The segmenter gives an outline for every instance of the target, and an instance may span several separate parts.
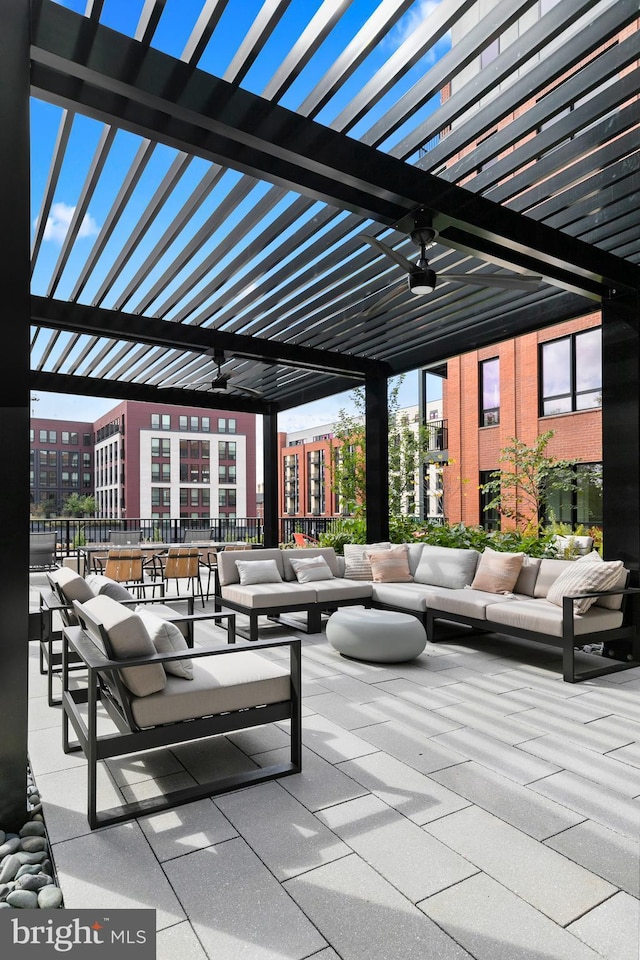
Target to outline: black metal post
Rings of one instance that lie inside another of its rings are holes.
[[[278,520],[278,481],[279,463],[277,437],[277,414],[263,415],[263,452],[264,474],[264,547],[276,547],[279,541]]]
[[[366,470],[367,542],[375,542],[387,540],[389,536],[388,442],[388,412],[387,377],[368,377],[365,385],[366,449]]]
[[[6,830],[17,830],[26,820],[28,614],[29,610],[29,329],[30,325],[29,182],[30,5],[22,0],[5,0],[2,6],[2,28],[0,34],[0,187],[4,224],[8,240],[0,260],[0,283],[3,293],[3,349],[0,355],[0,433],[5,454],[0,460],[0,487],[3,497],[3,520],[0,555],[0,643],[2,650],[2,669],[0,673],[0,717],[3,728],[0,743],[0,826]]]
[[[603,301],[602,308],[603,384],[602,421],[603,497],[604,554],[607,559],[622,559],[631,571],[631,584],[638,585],[640,561],[640,296],[636,294]]]

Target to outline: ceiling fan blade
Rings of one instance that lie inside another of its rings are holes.
[[[516,276],[507,276],[483,274],[461,274],[443,273],[438,275],[438,282],[453,281],[487,287],[497,287],[511,289],[536,290],[542,280],[541,276]]]
[[[360,238],[383,254],[391,259],[409,274],[416,270],[416,265],[410,261],[400,253],[373,237],[365,235],[359,235]]]
[[[232,383],[230,383],[231,388],[255,397],[258,398],[263,398],[264,394],[260,391],[256,389],[245,386],[235,385]]]

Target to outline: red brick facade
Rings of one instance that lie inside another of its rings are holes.
[[[449,465],[444,470],[445,515],[450,523],[478,524],[481,520],[479,484],[481,472],[498,469],[501,449],[514,437],[530,445],[541,434],[551,429],[556,432],[547,449],[550,455],[586,463],[600,462],[602,457],[601,409],[593,409],[553,416],[539,416],[539,344],[600,325],[600,313],[593,313],[583,317],[448,360],[448,374],[444,386],[444,415],[448,422]],[[479,365],[481,361],[498,357],[500,362],[500,416],[498,425],[480,426]]]

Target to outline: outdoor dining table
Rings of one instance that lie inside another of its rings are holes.
[[[94,570],[94,557],[99,556],[106,556],[110,549],[138,549],[142,551],[143,555],[150,560],[154,556],[166,554],[170,547],[196,547],[204,554],[208,551],[215,551],[236,546],[246,546],[242,542],[217,541],[209,540],[186,543],[171,543],[148,541],[140,541],[132,540],[131,544],[115,544],[107,542],[99,542],[89,543],[78,547],[78,554],[80,559],[79,572],[83,575]]]

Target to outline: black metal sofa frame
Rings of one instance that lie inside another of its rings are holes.
[[[189,649],[188,653],[159,654],[115,660],[104,655],[92,640],[87,628],[99,631],[106,650],[111,651],[108,635],[100,623],[90,623],[86,612],[79,625],[65,627],[63,631],[62,664],[63,746],[65,753],[83,751],[88,763],[88,821],[92,829],[130,820],[136,817],[166,810],[185,803],[300,772],[302,744],[301,699],[301,644],[297,636],[237,645],[234,639],[226,646]],[[140,728],[133,718],[129,703],[129,693],[120,678],[119,671],[124,665],[128,667],[191,658],[232,656],[244,650],[274,649],[289,647],[290,685],[290,700],[150,727]],[[156,797],[133,801],[105,810],[97,810],[97,762],[133,753],[178,744],[289,719],[291,736],[289,760],[201,783]],[[87,670],[88,680],[86,689],[70,689],[69,661],[72,653],[79,657]],[[103,705],[117,729],[117,733],[99,734],[97,712],[99,702]],[[78,739],[71,742],[69,724]]]

